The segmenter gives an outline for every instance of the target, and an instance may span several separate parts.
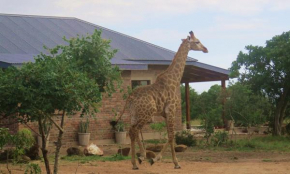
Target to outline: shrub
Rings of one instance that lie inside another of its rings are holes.
[[[285,128],[285,130],[288,136],[289,134],[290,136],[290,123],[288,123]]]
[[[227,132],[218,132],[214,134],[211,140],[213,146],[218,146],[226,143],[228,139],[229,139],[228,134]]]
[[[30,163],[26,166],[25,173],[23,174],[41,174],[41,169],[39,165],[38,164]]]
[[[88,117],[86,121],[87,122],[83,122],[82,119],[79,124],[79,133],[88,133],[89,123],[90,123]]]
[[[163,137],[164,140],[166,135],[166,134],[165,132],[162,136],[162,131],[166,128],[166,124],[163,120],[163,122],[153,123],[150,124],[150,128],[155,131],[159,133],[160,134],[160,138],[159,141],[161,142]]]
[[[175,134],[176,144],[182,144],[186,145],[190,147],[195,146],[197,143],[196,139],[193,136],[190,132],[183,130],[185,131],[179,132],[178,132]]]

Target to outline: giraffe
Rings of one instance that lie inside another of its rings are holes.
[[[162,73],[157,76],[155,83],[147,86],[143,86],[135,89],[130,95],[127,99],[124,109],[121,115],[118,120],[120,119],[124,112],[127,106],[129,107],[131,119],[131,126],[129,130],[129,134],[131,141],[131,153],[132,155],[131,162],[133,166],[133,170],[137,170],[138,168],[136,164],[135,155],[135,143],[137,140],[140,150],[141,155],[138,159],[140,165],[146,156],[146,152],[140,139],[139,134],[142,128],[147,122],[151,120],[153,116],[157,114],[161,115],[165,118],[167,129],[168,136],[168,140],[159,154],[154,158],[149,160],[152,166],[156,161],[161,159],[164,152],[170,144],[172,156],[172,159],[176,169],[181,168],[178,163],[175,152],[174,147],[174,126],[176,109],[179,102],[176,92],[179,87],[180,83],[184,70],[188,53],[191,50],[202,51],[206,54],[208,52],[207,48],[203,46],[199,40],[195,37],[192,30],[187,38],[188,39],[182,39],[182,42],[170,66]]]

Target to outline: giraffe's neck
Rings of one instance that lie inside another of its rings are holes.
[[[172,85],[171,83],[174,82],[174,85],[179,87],[181,79],[183,75],[185,65],[189,50],[188,46],[188,42],[186,40],[184,41],[183,41],[178,50],[170,66],[158,77],[156,81],[160,80],[161,81],[165,81],[165,84]]]

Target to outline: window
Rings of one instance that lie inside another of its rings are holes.
[[[132,89],[134,89],[139,86],[143,86],[150,85],[150,80],[132,80],[131,83]]]

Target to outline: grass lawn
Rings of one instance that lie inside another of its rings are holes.
[[[218,150],[233,151],[264,151],[285,152],[290,152],[290,137],[286,137],[280,136],[282,137],[275,137],[270,135],[268,136],[258,137],[254,137],[250,139],[244,138],[245,139],[229,140],[227,141],[222,143],[218,146],[209,145],[205,145],[205,140],[200,140],[197,146],[197,149],[206,149],[218,151]]]

